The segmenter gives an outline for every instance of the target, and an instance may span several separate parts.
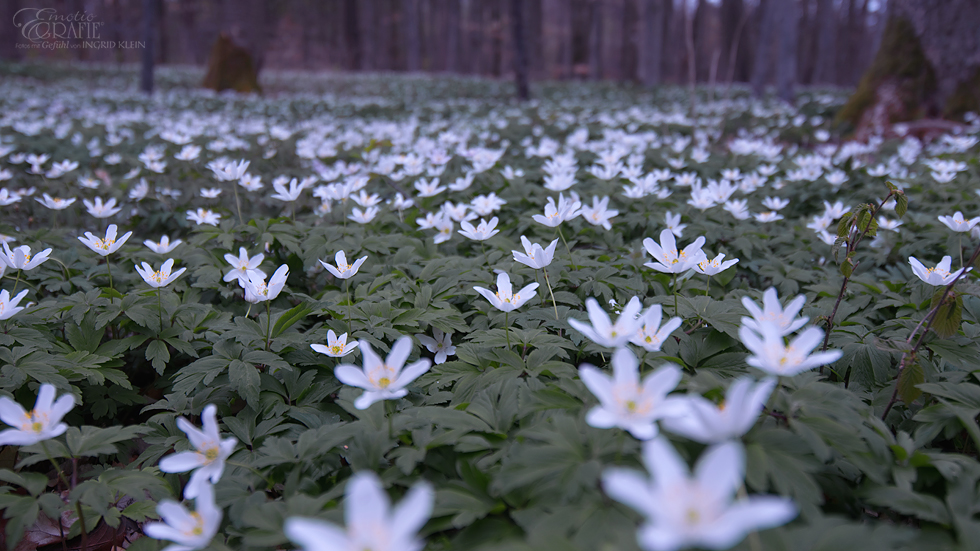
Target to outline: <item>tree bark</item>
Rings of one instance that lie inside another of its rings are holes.
[[[838,122],[850,122],[862,133],[869,128],[874,132],[888,131],[891,123],[925,117],[958,117],[969,111],[980,111],[980,37],[975,24],[980,20],[980,4],[974,0],[893,0],[892,11],[874,61],[861,79],[861,84],[838,114]]]
[[[816,36],[816,49],[812,82],[816,84],[830,84],[836,82],[836,15],[834,11],[833,0],[818,0],[816,17],[817,21]]]
[[[772,40],[775,21],[775,11],[778,10],[777,4],[781,3],[781,0],[760,0],[759,9],[761,18],[759,28],[758,38],[752,72],[751,83],[753,94],[758,98],[764,93],[771,72],[773,56],[773,47]]]
[[[418,0],[401,0],[402,29],[403,41],[405,52],[405,69],[410,72],[418,72],[421,68],[421,49],[419,31],[419,9]]]
[[[602,33],[603,29],[602,4],[602,0],[590,0],[589,7],[589,14],[590,18],[588,50],[589,74],[589,78],[593,80],[598,80],[602,78],[601,72],[602,68],[601,57],[602,59]]]
[[[524,18],[522,7],[522,0],[510,0],[510,17],[513,34],[514,54],[513,58],[516,93],[518,100],[525,101],[529,99],[528,72],[528,65],[525,39]]]
[[[794,91],[797,75],[797,60],[799,17],[799,4],[794,0],[777,2],[780,7],[779,14],[776,24],[779,30],[778,53],[776,68],[776,85],[778,97],[791,104],[794,100]]]
[[[664,37],[664,0],[639,0],[638,29],[637,73],[640,81],[644,86],[654,86],[661,83],[662,75],[662,60]]]
[[[156,0],[142,0],[142,16],[143,20],[142,39],[144,43],[144,47],[142,51],[142,59],[140,89],[147,94],[152,94],[153,88],[154,56],[154,49],[157,9],[156,5]]]

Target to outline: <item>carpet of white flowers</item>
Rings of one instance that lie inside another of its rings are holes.
[[[795,106],[701,93],[694,117],[685,92],[579,84],[541,86],[527,105],[509,102],[509,84],[442,77],[269,75],[266,96],[217,95],[194,89],[199,73],[163,70],[152,99],[135,92],[130,71],[6,67],[0,86],[0,445],[0,524],[6,549],[190,549],[420,550],[971,549],[980,537],[980,291],[974,271],[980,239],[980,117],[924,142],[912,135],[851,142],[830,124],[847,91],[804,91]]]

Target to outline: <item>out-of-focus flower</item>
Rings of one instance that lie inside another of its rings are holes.
[[[14,428],[0,432],[0,445],[8,445],[27,446],[56,437],[67,431],[68,425],[60,421],[74,406],[74,397],[68,393],[55,400],[56,386],[45,383],[40,386],[35,406],[31,411],[27,411],[15,401],[7,397],[0,397],[0,420]],[[9,296],[5,289],[0,295],[0,303],[5,303]],[[26,294],[26,290],[15,298],[15,304]]]
[[[185,418],[179,417],[176,422],[178,427],[186,434],[194,450],[180,452],[163,457],[159,462],[160,471],[168,473],[179,473],[194,470],[184,489],[184,498],[197,498],[209,484],[217,483],[223,472],[227,458],[232,454],[237,443],[237,439],[233,437],[222,440],[217,422],[217,408],[213,403],[204,407],[201,417],[202,429],[196,427]]]
[[[218,531],[222,516],[222,510],[216,506],[213,487],[206,483],[195,500],[197,510],[190,512],[183,505],[171,500],[162,500],[157,507],[157,511],[164,522],[149,522],[142,528],[149,537],[160,540],[168,540],[176,543],[166,547],[163,551],[191,551],[207,547]]]
[[[369,342],[365,340],[358,341],[363,358],[363,368],[347,364],[338,365],[334,371],[336,378],[345,384],[364,389],[364,393],[354,401],[356,409],[366,409],[376,401],[403,398],[408,392],[405,387],[428,370],[431,365],[430,360],[423,358],[407,366],[404,365],[412,349],[411,338],[407,336],[401,336],[393,344],[387,358],[383,361],[372,349]]]
[[[618,348],[611,359],[614,374],[610,377],[592,365],[584,364],[579,369],[580,378],[589,390],[598,398],[600,403],[587,413],[586,422],[595,428],[609,428],[618,427],[628,431],[635,437],[642,440],[653,438],[658,434],[656,421],[674,413],[678,398],[667,398],[668,393],[675,389],[681,378],[681,370],[674,365],[666,364],[640,380],[637,357],[627,348]]]
[[[435,498],[432,488],[427,482],[417,482],[397,506],[392,508],[377,476],[370,472],[363,471],[356,474],[347,484],[344,500],[346,529],[322,520],[295,517],[287,518],[284,525],[284,530],[288,538],[298,545],[302,551],[421,551],[425,542],[417,536],[418,531],[429,519]]]
[[[455,355],[456,348],[451,343],[452,332],[446,333],[438,329],[433,329],[433,338],[426,335],[416,335],[422,345],[426,346],[429,352],[435,354],[434,364],[441,364],[445,362],[450,355]]]

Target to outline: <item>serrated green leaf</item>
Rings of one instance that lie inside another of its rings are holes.
[[[900,375],[898,383],[899,396],[905,404],[910,404],[922,394],[922,391],[916,386],[924,382],[924,371],[922,366],[916,357],[908,358],[908,363]]]

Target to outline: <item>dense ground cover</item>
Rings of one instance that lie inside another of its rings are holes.
[[[128,537],[140,550],[165,544],[138,534],[161,500],[190,498],[189,547],[332,549],[330,537],[304,544],[302,523],[284,533],[286,518],[317,518],[361,528],[357,549],[410,548],[416,527],[430,549],[636,549],[639,537],[647,548],[843,549],[970,548],[979,534],[980,350],[980,291],[971,272],[953,277],[977,247],[979,121],[925,144],[914,138],[840,141],[828,124],[845,97],[837,92],[805,92],[796,107],[748,100],[702,101],[692,119],[684,93],[583,85],[545,86],[528,106],[509,105],[503,84],[473,80],[278,75],[268,97],[215,96],[186,88],[196,73],[163,72],[163,90],[149,100],[124,86],[131,74],[85,70],[53,76],[35,67],[8,67],[0,89],[0,226],[9,253],[1,288],[22,301],[0,296],[0,391],[28,409],[48,383],[75,402],[58,429],[58,408],[39,403],[23,427],[11,402],[0,401],[4,422],[0,496],[7,546],[81,545],[81,510],[90,546]],[[409,502],[396,520],[374,518],[383,502],[368,473],[376,473],[388,497]],[[461,224],[495,218],[497,232],[485,240]],[[644,394],[629,377],[634,363],[654,380]],[[685,482],[682,463],[699,466],[700,481]],[[602,379],[616,368],[618,387],[604,390]],[[327,332],[347,335],[346,347],[328,341]],[[344,364],[383,370],[359,376]],[[500,288],[506,272],[519,299]],[[181,244],[163,254],[161,235]],[[967,221],[939,221],[959,209]],[[743,509],[721,515],[734,497]],[[522,236],[545,249],[526,251]]]

